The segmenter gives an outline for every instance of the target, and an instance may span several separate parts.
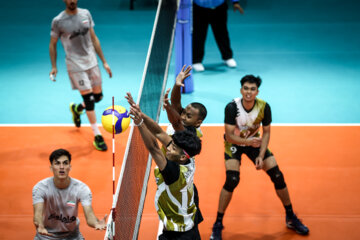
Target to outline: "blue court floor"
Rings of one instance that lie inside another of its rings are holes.
[[[333,1],[332,7],[323,0],[315,1],[265,1],[247,2],[244,16],[229,10],[229,30],[234,56],[238,64],[237,69],[228,69],[223,65],[211,31],[209,31],[204,62],[206,71],[202,73],[194,73],[195,92],[183,96],[183,105],[195,100],[204,103],[210,113],[204,123],[223,123],[225,105],[235,97],[239,96],[240,78],[246,74],[259,75],[263,80],[259,96],[269,102],[272,109],[273,123],[283,124],[288,123],[360,123],[360,106],[358,98],[360,87],[360,18],[355,11],[360,5],[357,1]],[[19,0],[17,6],[7,3],[1,3],[0,23],[2,30],[0,41],[0,79],[1,83],[0,94],[4,100],[0,102],[0,124],[46,124],[50,123],[71,124],[71,118],[68,106],[71,101],[79,102],[82,100],[78,92],[71,89],[64,62],[64,54],[61,44],[58,45],[58,76],[55,84],[49,80],[50,63],[48,50],[51,19],[63,8],[63,3],[42,1],[37,4]],[[128,90],[137,96],[143,71],[155,15],[156,7],[140,8],[131,11],[120,7],[116,1],[93,1],[79,1],[79,5],[90,9],[95,22],[95,31],[100,39],[104,54],[113,71],[113,78],[109,79],[102,68],[104,100],[95,106],[100,119],[102,111],[111,104],[111,97],[115,96],[116,103],[128,107],[123,97]],[[168,78],[167,87],[172,87],[174,80],[174,56],[173,54]],[[167,123],[166,115],[161,113],[160,122]],[[84,115],[83,122],[88,122]],[[137,7],[142,3],[138,0]]]

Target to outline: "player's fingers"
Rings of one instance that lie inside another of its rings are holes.
[[[134,104],[134,107],[139,114],[141,111],[139,105]]]
[[[165,93],[164,98],[168,98],[168,95],[170,91],[170,88],[168,88]]]
[[[134,115],[136,115],[138,111],[136,109],[136,107],[135,109],[132,105],[130,108],[130,113]]]
[[[47,232],[43,233],[45,232],[39,232],[39,234],[47,236],[53,236],[53,234]]]
[[[191,65],[190,67],[189,65],[186,70],[186,73],[189,73],[192,69]]]
[[[132,96],[130,92],[127,92],[127,96],[124,97],[128,100],[128,101],[130,105],[134,104],[134,101]]]

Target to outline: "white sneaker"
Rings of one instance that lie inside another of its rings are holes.
[[[229,67],[232,68],[236,68],[237,66],[237,65],[236,61],[232,58],[230,59],[228,59],[223,62]]]
[[[197,72],[203,72],[205,69],[202,63],[194,63],[192,66],[193,69]]]

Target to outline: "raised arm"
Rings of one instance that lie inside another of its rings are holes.
[[[57,44],[58,38],[52,37],[50,38],[49,51],[50,57],[52,68],[50,72],[50,75],[53,75],[54,77],[55,78],[57,74]]]
[[[104,56],[103,52],[101,48],[100,42],[98,38],[95,33],[94,29],[92,28],[90,28],[90,33],[91,39],[93,43],[95,50],[97,54],[103,63],[103,66],[106,71],[109,75],[110,79],[112,76],[112,72]]]
[[[166,146],[171,140],[171,137],[164,131],[162,129],[155,121],[145,114],[141,112],[140,108],[139,107],[135,102],[132,97],[131,93],[127,93],[127,97],[126,95],[125,97],[128,101],[133,111],[137,112],[140,116],[147,128],[161,143]],[[130,110],[130,114],[132,113]]]
[[[182,111],[181,98],[181,87],[184,87],[184,80],[191,75],[190,70],[191,72],[192,68],[193,67],[189,66],[185,69],[186,65],[184,65],[182,69],[178,75],[177,74],[176,80],[171,93],[171,103],[174,109],[175,109],[180,115]]]
[[[175,131],[181,131],[185,129],[183,124],[182,124],[180,115],[169,102],[168,93],[169,95],[170,87],[166,92],[164,96],[164,99],[163,106],[167,113],[168,119],[172,125]]]
[[[145,121],[143,117],[146,114],[142,114],[140,110],[137,105],[130,107],[130,113],[131,117],[134,121],[135,125],[138,126],[141,135],[143,140],[146,147],[149,151],[152,157],[159,168],[160,170],[164,169],[167,163],[166,159],[159,147],[156,139],[152,132],[150,132],[145,123]],[[171,141],[171,138],[166,134],[170,140],[167,144]]]
[[[43,218],[43,214],[44,204],[42,201],[41,203],[37,203],[33,205],[33,209],[34,213],[33,221],[36,229],[39,234],[48,236],[52,236],[52,234],[48,233],[44,225]]]
[[[89,226],[96,229],[97,230],[102,230],[106,229],[106,219],[107,215],[105,215],[103,219],[99,220],[95,215],[93,209],[91,205],[87,205],[89,206],[83,206],[84,216],[85,214],[86,221],[88,225]]]

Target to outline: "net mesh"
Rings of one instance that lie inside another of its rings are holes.
[[[116,198],[115,234],[114,238],[109,224],[105,239],[128,240],[137,238],[142,212],[151,165],[151,159],[142,139],[137,127],[132,127],[129,138],[121,172],[117,187]],[[139,93],[139,104],[143,112],[156,121],[158,121],[161,105],[161,98],[165,88],[173,41],[178,0],[160,0],[159,3],[148,54],[143,77],[142,86]],[[108,224],[114,220],[110,218]]]

